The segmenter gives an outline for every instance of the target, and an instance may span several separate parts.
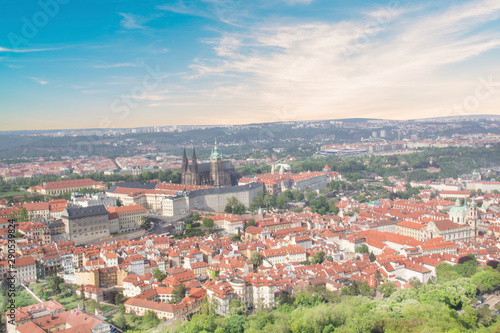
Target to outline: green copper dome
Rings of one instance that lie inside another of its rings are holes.
[[[460,207],[455,206],[450,209],[449,213],[452,214],[466,215],[467,212],[467,208],[463,206],[458,206]]]
[[[468,201],[464,200],[464,205],[462,206],[460,206],[460,201],[458,198],[455,203],[455,206],[450,209],[449,213],[451,214],[455,214],[466,215],[467,213],[467,202]]]

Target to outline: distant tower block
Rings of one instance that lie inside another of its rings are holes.
[[[381,138],[385,138],[386,136],[386,130],[381,130],[380,132],[380,136]]]

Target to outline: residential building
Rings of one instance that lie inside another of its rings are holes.
[[[62,215],[62,220],[65,225],[65,231],[69,236],[69,240],[73,241],[77,244],[85,243],[104,238],[109,237],[109,221],[108,212],[102,204],[97,206],[85,207],[66,207]]]

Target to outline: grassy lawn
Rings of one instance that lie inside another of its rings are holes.
[[[113,306],[103,304],[99,304],[92,300],[88,300],[88,298],[85,302],[86,311],[90,313],[94,313],[96,308],[97,309],[103,312],[106,312],[111,310],[115,307]],[[81,298],[80,301],[81,303]]]
[[[0,198],[4,198],[8,196],[23,196],[28,193],[24,191],[11,191],[9,192],[4,192],[0,193]]]
[[[130,314],[123,314],[123,315],[129,324],[130,325],[134,324],[135,326],[133,319],[134,316]],[[110,317],[114,322],[120,315],[121,317],[121,314],[122,313],[118,312],[114,314]]]
[[[15,300],[16,308],[18,307],[22,307],[31,305],[39,303],[24,289],[25,288],[19,287],[16,291]]]
[[[74,293],[69,292],[70,289],[75,290],[79,287],[77,286],[63,284],[62,291],[60,294],[54,295],[52,291],[48,286],[47,282],[41,282],[35,284],[29,287],[34,291],[34,293],[38,296],[43,299],[44,293],[48,300],[53,300],[58,302],[62,305],[68,310],[70,310],[82,305],[82,298]],[[86,310],[92,314],[96,308],[102,312],[106,312],[112,310],[114,306],[103,304],[99,304],[90,299],[86,299],[85,302]]]
[[[126,232],[118,233],[111,234],[111,237],[115,237],[128,234],[136,232],[142,230],[140,229],[132,231],[130,231]]]
[[[69,310],[72,309],[77,308],[80,303],[80,306],[82,301],[81,297],[80,297],[75,294],[71,294],[69,295],[63,295],[66,297],[59,298],[55,297],[56,302],[57,301],[67,309]],[[87,301],[86,304],[88,303]]]

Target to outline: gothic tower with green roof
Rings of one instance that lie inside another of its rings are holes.
[[[234,186],[238,184],[238,180],[242,177],[241,173],[237,171],[229,160],[224,161],[222,158],[222,154],[218,151],[217,140],[215,140],[215,144],[211,152],[210,157],[208,162],[199,162],[195,151],[193,147],[193,156],[190,164],[188,159],[186,150],[184,149],[181,166],[181,184],[188,185],[204,185],[220,187],[221,186]]]
[[[212,179],[213,185],[217,187],[225,185],[225,175],[223,163],[222,156],[218,151],[217,140],[215,140],[215,144],[212,150],[210,157],[210,178]]]

